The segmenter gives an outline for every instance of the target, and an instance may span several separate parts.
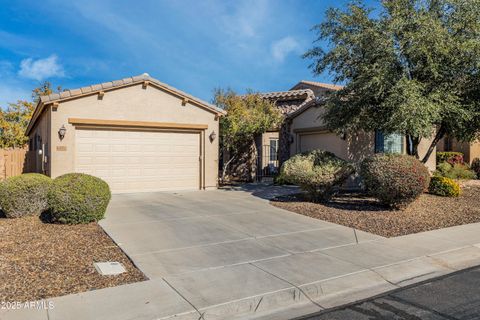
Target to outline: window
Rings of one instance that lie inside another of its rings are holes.
[[[278,159],[278,139],[270,139],[270,161],[277,161]]]
[[[377,130],[375,133],[375,153],[403,153],[404,136],[400,134],[394,133],[395,134],[390,134],[384,135],[382,131]]]

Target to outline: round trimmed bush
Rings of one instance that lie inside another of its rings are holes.
[[[48,202],[50,207],[51,219],[54,222],[69,224],[76,224],[87,223],[103,219],[107,207],[111,197],[111,193],[108,184],[101,179],[90,175],[79,173],[70,173],[58,177],[54,180],[50,191],[48,195]]]
[[[35,173],[30,173],[12,177],[11,177],[0,183],[0,208],[8,218],[15,218],[30,215],[37,214],[39,215],[48,208],[48,203],[47,198],[50,187],[52,183],[52,179],[44,175]]]
[[[354,173],[354,168],[352,164],[335,156],[333,153],[320,150],[314,150],[309,152],[298,154],[292,157],[283,164],[281,168],[281,176],[285,181],[299,186],[302,190],[306,191],[314,202],[322,202],[330,200],[337,190],[339,186],[343,184],[350,175]]]
[[[430,175],[425,165],[415,158],[411,156],[396,154],[377,154],[373,156],[365,159],[361,164],[361,175],[364,180],[365,186],[368,192],[382,203],[393,208],[403,208],[415,200],[429,187]]]
[[[449,197],[457,197],[461,194],[461,189],[458,183],[453,180],[449,178],[443,177],[435,176],[431,178],[429,189],[429,193],[440,196]]]

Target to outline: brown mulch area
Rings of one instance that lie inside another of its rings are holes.
[[[26,217],[14,219],[0,218],[0,301],[23,302],[114,286],[146,280],[142,272],[137,269],[122,251],[103,230],[97,223],[93,223],[82,225],[65,225],[44,223],[37,217]],[[123,264],[128,272],[115,276],[102,276],[94,269],[93,262],[117,261]]]
[[[428,194],[424,194],[403,211],[391,210],[382,206],[374,199],[359,193],[348,193],[338,194],[329,204],[319,204],[306,201],[301,194],[277,198],[269,202],[274,206],[311,217],[324,220],[387,237],[393,237],[452,226],[470,223],[480,222],[480,185],[471,184],[464,187],[462,195],[457,198],[440,197]]]

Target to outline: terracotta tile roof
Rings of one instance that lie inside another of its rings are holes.
[[[266,99],[276,100],[278,101],[302,99],[313,98],[314,94],[312,90],[308,89],[302,89],[300,90],[293,90],[276,92],[272,92],[260,93],[260,97],[261,96]]]
[[[299,85],[304,84],[315,86],[321,88],[332,90],[339,90],[343,88],[345,86],[330,84],[312,81],[302,80],[294,86],[291,90],[295,90]]]
[[[208,108],[220,113],[224,113],[224,111],[209,103],[188,94],[167,84],[163,83],[146,73],[139,75],[126,78],[120,80],[116,80],[88,86],[76,89],[72,89],[44,96],[40,96],[40,102],[44,103],[49,103],[84,95],[104,90],[109,90],[118,87],[120,87],[131,84],[140,83],[146,81],[176,93],[181,96],[203,105]]]

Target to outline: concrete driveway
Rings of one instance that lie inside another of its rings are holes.
[[[381,237],[286,211],[270,206],[267,199],[276,195],[298,191],[294,188],[251,185],[246,188],[198,192],[153,193],[114,195],[105,220],[100,223],[106,231],[122,248],[149,279],[163,281],[206,319],[221,319],[244,313],[265,311],[292,303],[310,303],[311,311],[321,309],[303,293],[299,286],[313,282],[362,271],[364,267],[333,257],[315,252],[322,249],[333,248],[375,240]]]
[[[273,207],[264,198],[272,196],[271,191],[267,196],[259,190],[242,190],[194,192],[162,193],[114,195],[105,220],[100,223],[106,231],[133,260],[138,267],[151,279],[177,276],[175,283],[180,277],[195,277],[194,272],[206,271],[202,277],[210,273],[218,276],[218,269],[257,262],[258,266],[248,268],[253,274],[267,274],[259,269],[260,265],[269,271],[268,261],[274,258],[287,257],[291,254],[347,245],[363,241],[378,239],[380,237],[327,222],[306,217]],[[339,266],[346,268],[350,271],[357,271],[359,267],[349,266],[338,261]],[[276,194],[290,192],[290,188],[276,188]],[[313,255],[322,263],[321,256]]]

